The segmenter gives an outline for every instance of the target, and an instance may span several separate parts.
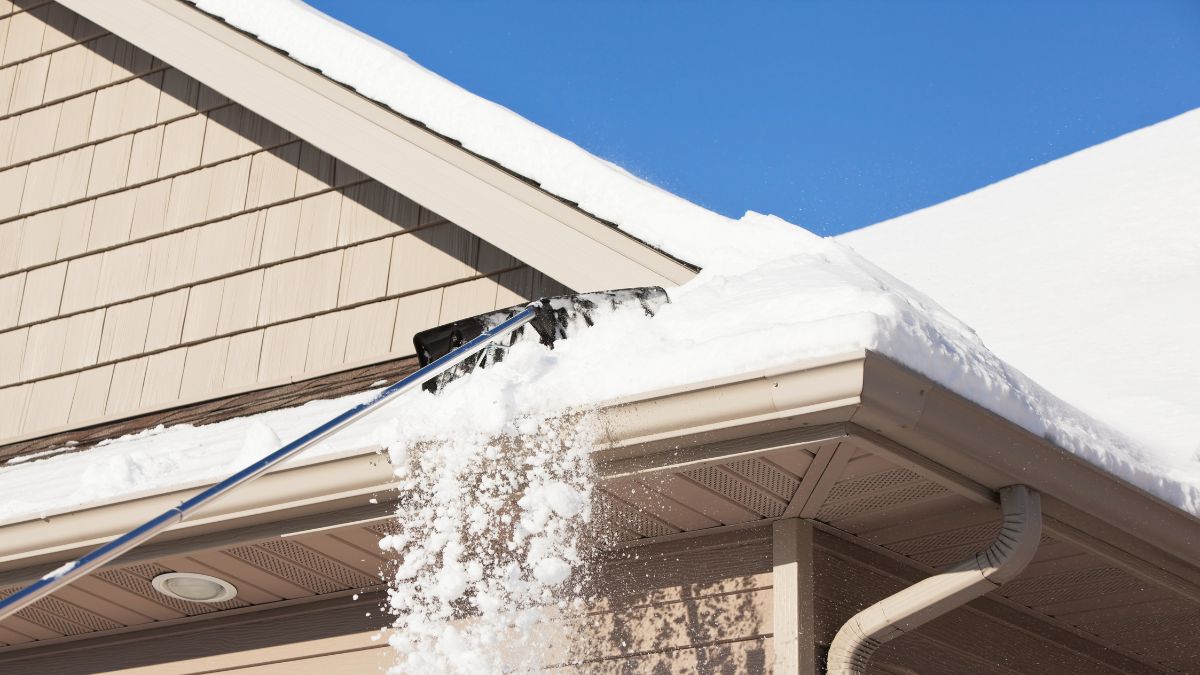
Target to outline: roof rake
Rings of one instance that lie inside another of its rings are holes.
[[[468,375],[475,369],[499,362],[514,344],[534,337],[548,348],[591,325],[607,311],[625,307],[640,307],[649,317],[670,300],[661,287],[645,287],[551,297],[461,320],[423,331],[413,336],[420,368],[397,382],[378,391],[370,399],[351,408],[174,507],[77,559],[62,565],[20,590],[0,600],[0,621],[113,560],[164,530],[191,517],[200,509],[269,471],[276,466],[323,441],[384,405],[420,387],[435,393],[451,381]]]

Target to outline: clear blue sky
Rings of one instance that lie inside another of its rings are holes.
[[[397,2],[386,0],[308,0],[323,11],[401,49],[427,67],[666,188],[719,212],[738,217],[747,209],[776,214],[825,235],[842,232],[942,201],[1066,154],[1200,106],[1200,2],[1185,0],[818,2],[529,2]]]

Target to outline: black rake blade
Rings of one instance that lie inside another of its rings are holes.
[[[600,311],[638,305],[649,316],[654,316],[662,305],[671,301],[662,287],[641,287],[608,291],[557,296],[535,301],[535,316],[527,327],[532,327],[540,342],[551,349],[558,340],[567,339],[579,330],[592,326]],[[522,311],[527,305],[516,306],[483,314],[424,330],[414,335],[413,341],[421,367],[425,366]],[[435,392],[450,382],[472,372],[475,368],[502,361],[508,349],[526,335],[525,325],[512,333],[509,339],[499,340],[458,366],[426,382],[423,386],[428,391]]]

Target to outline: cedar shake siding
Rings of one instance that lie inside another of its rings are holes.
[[[28,2],[0,8],[0,348],[0,440],[12,440],[256,389],[413,353],[411,335],[422,328],[567,289],[489,244],[59,5]]]

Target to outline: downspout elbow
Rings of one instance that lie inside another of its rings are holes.
[[[1041,538],[1042,523],[1039,493],[1023,485],[1015,485],[1000,489],[1003,518],[1001,531],[989,547],[941,573],[921,581],[862,610],[843,625],[831,643],[827,665],[828,675],[856,675],[864,673],[874,651],[886,642],[991,591],[1018,576],[1035,555]]]

